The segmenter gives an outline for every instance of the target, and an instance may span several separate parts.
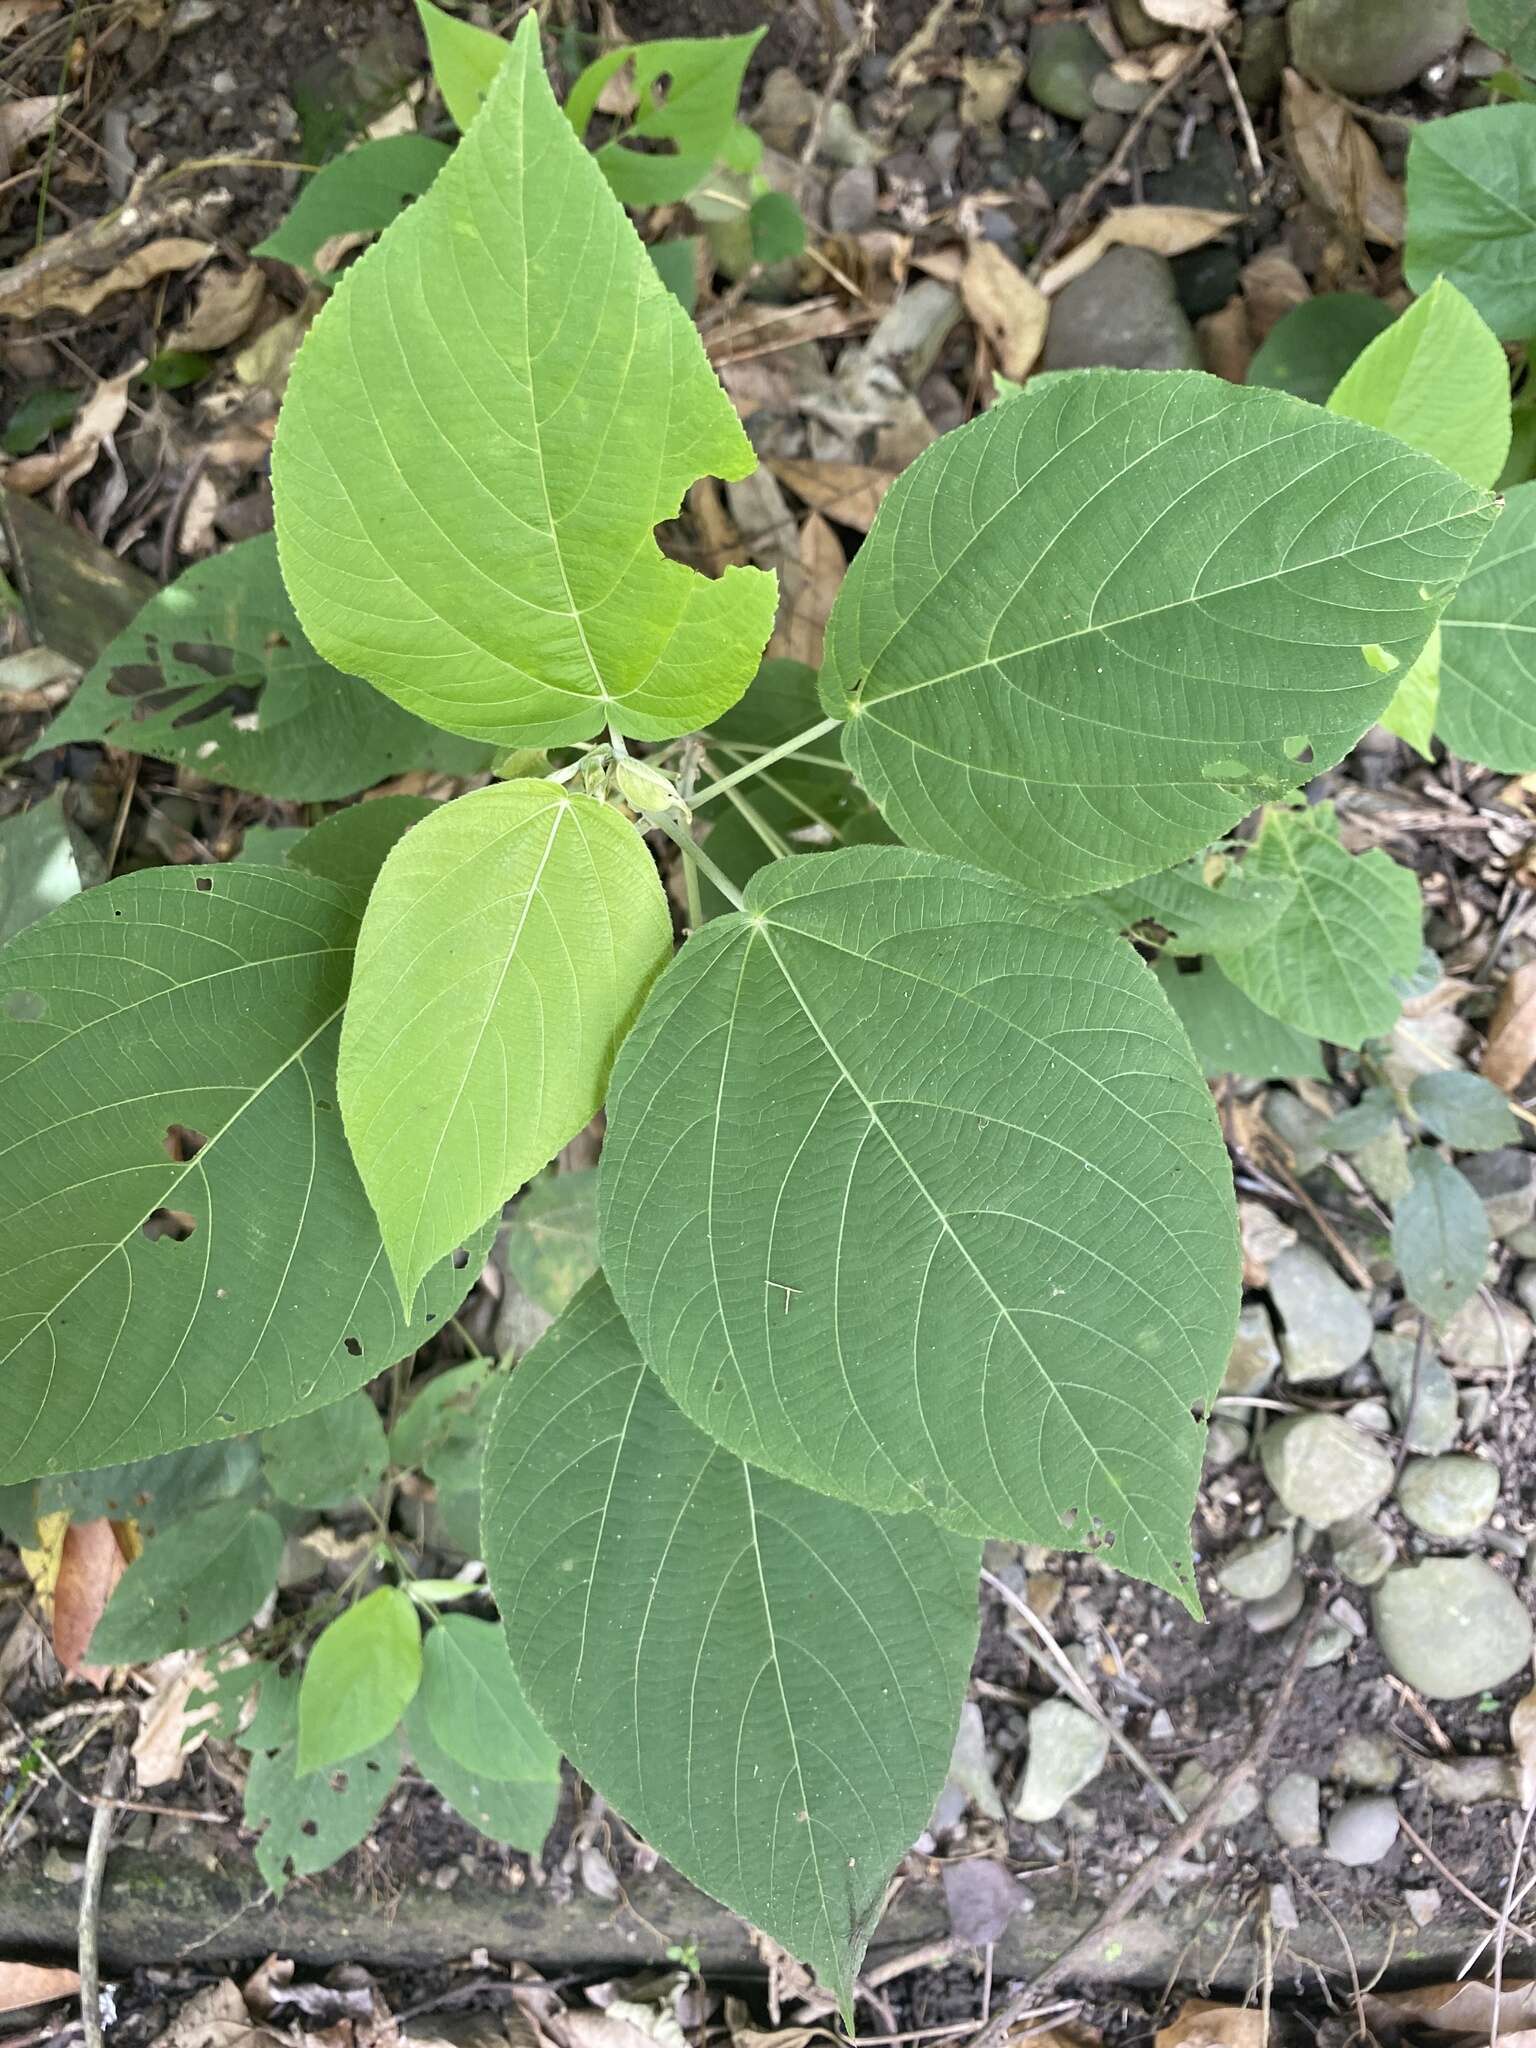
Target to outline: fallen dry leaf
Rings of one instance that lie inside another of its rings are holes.
[[[67,102],[68,95],[48,94],[0,101],[0,168],[9,169],[26,144],[52,126],[59,111]]]
[[[130,383],[144,365],[139,362],[118,378],[103,381],[76,416],[68,436],[57,449],[17,459],[0,470],[5,486],[23,496],[31,496],[55,486],[61,494],[93,467],[105,442],[116,432],[126,413]]]
[[[1090,268],[1112,246],[1139,247],[1170,257],[1205,244],[1236,224],[1242,216],[1205,209],[1177,206],[1148,205],[1126,207],[1109,214],[1078,247],[1044,273],[1039,288],[1049,298]]]
[[[1536,1688],[1522,1696],[1510,1713],[1510,1739],[1518,1761],[1518,1772],[1521,1806],[1526,1809],[1536,1805]]]
[[[224,1979],[204,1987],[182,2006],[168,2028],[152,2041],[149,2048],[265,2048],[284,2038],[253,2022],[238,1987],[231,1979]]]
[[[1231,10],[1223,0],[1142,0],[1143,10],[1151,20],[1162,26],[1200,33],[1212,33],[1222,30],[1231,19]]]
[[[1004,376],[1021,382],[1034,366],[1044,345],[1050,309],[1045,294],[1029,280],[993,241],[977,239],[968,246],[958,284],[967,313],[979,329]]]
[[[842,545],[823,515],[812,511],[800,531],[796,565],[784,576],[784,600],[768,653],[820,668],[826,623],[846,568]]]
[[[1255,346],[1262,343],[1282,316],[1311,297],[1311,287],[1294,260],[1282,249],[1274,247],[1264,251],[1243,266],[1238,280],[1246,305],[1251,338]]]
[[[1241,295],[1236,293],[1222,308],[1196,321],[1196,333],[1203,366],[1209,373],[1236,384],[1244,383],[1253,352],[1247,307]]]
[[[1281,114],[1292,164],[1307,196],[1346,231],[1378,245],[1396,247],[1402,244],[1404,227],[1402,190],[1388,177],[1378,151],[1363,126],[1333,96],[1309,85],[1294,69],[1285,70]]]
[[[1369,1997],[1369,2009],[1398,2021],[1425,2024],[1439,2032],[1469,2034],[1481,2041],[1490,2041],[1495,1998],[1492,1984],[1462,1982],[1440,1984]],[[1536,2023],[1536,1980],[1505,1979],[1499,1999],[1500,2026],[1497,2040],[1507,2048],[1517,2029]]]
[[[961,80],[960,118],[963,124],[970,127],[996,128],[1018,96],[1025,74],[1025,61],[1021,52],[1006,46],[997,57],[963,56],[960,64]]]
[[[0,1961],[0,2012],[8,2012],[78,1994],[80,1978],[74,1970],[62,1967],[47,1967],[18,1962]]]
[[[298,310],[275,321],[254,338],[234,359],[235,374],[240,383],[248,387],[264,389],[277,399],[282,397],[298,349],[327,294],[313,291]]]
[[[1482,1074],[1507,1094],[1514,1094],[1536,1059],[1536,962],[1529,962],[1514,970],[1505,981],[1489,1029],[1487,1046],[1481,1067]]]
[[[1263,2013],[1256,2009],[1225,2006],[1194,1998],[1187,2002],[1171,2025],[1159,2029],[1154,2037],[1155,2048],[1263,2048],[1267,2031]]]
[[[50,244],[0,277],[0,314],[17,319],[30,319],[47,310],[66,310],[82,316],[92,313],[104,300],[116,293],[135,290],[163,275],[192,268],[212,254],[214,244],[190,237],[168,236],[145,244],[101,275],[86,278],[71,262],[45,263]]]
[[[236,270],[221,265],[207,269],[198,280],[196,300],[190,313],[165,337],[165,349],[204,352],[218,350],[243,336],[259,312],[266,286],[265,276],[255,264]]]
[[[0,40],[5,39],[39,16],[55,10],[62,5],[62,0],[0,0]]]
[[[86,1656],[92,1633],[127,1565],[114,1524],[102,1517],[87,1522],[71,1523],[65,1533],[53,1598],[53,1636],[55,1652],[64,1671],[101,1688],[110,1675],[110,1667],[88,1664]]]
[[[868,532],[885,492],[895,480],[893,473],[865,464],[785,458],[769,462],[773,474],[811,508],[861,532]]]
[[[137,1787],[142,1791],[163,1784],[179,1782],[188,1758],[206,1740],[208,1719],[217,1709],[207,1700],[194,1712],[188,1711],[189,1696],[195,1691],[207,1691],[213,1680],[199,1653],[183,1651],[169,1654],[147,1668],[146,1675],[154,1681],[154,1691],[140,1704],[138,1732],[132,1747]],[[225,1657],[225,1664],[243,1660],[243,1653]]]

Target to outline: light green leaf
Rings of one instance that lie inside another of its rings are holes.
[[[1206,958],[1198,972],[1181,972],[1171,958],[1158,960],[1154,971],[1208,1078],[1226,1075],[1255,1079],[1328,1078],[1318,1041],[1259,1010],[1223,973],[1215,960]]]
[[[706,724],[742,693],[773,623],[775,579],[737,566],[715,581],[661,555],[653,533],[701,473],[738,479],[754,468],[755,455],[689,321],[552,98],[540,61],[537,19],[526,16],[475,125],[430,191],[347,272],[300,350],[280,419],[273,462],[283,570],[299,616],[321,653],[438,725],[504,746],[583,740],[609,721],[642,740],[670,737]]]
[[[450,1613],[429,1630],[425,1644],[420,1698],[433,1739],[463,1768],[498,1781],[558,1781],[559,1752],[531,1712],[512,1664],[504,1633],[497,1623]]]
[[[450,155],[448,144],[409,133],[365,141],[319,168],[303,187],[295,205],[275,231],[252,249],[252,256],[282,260],[314,273],[318,252],[337,236],[375,233],[390,225],[410,202],[426,191]]]
[[[1465,296],[1444,277],[1437,277],[1426,292],[1363,351],[1331,394],[1328,410],[1382,429],[1441,462],[1478,488],[1492,488],[1509,452],[1511,430],[1509,365],[1498,339]]]
[[[1443,1325],[1474,1295],[1482,1281],[1490,1247],[1488,1216],[1483,1202],[1467,1179],[1429,1147],[1416,1147],[1409,1159],[1414,1185],[1395,1206],[1390,1246],[1409,1300]]]
[[[466,1460],[482,1448],[490,1395],[498,1382],[497,1368],[490,1359],[478,1358],[434,1374],[412,1397],[390,1433],[389,1449],[392,1462],[405,1470],[416,1469],[436,1480],[441,1472],[460,1473]]]
[[[1432,741],[1440,701],[1443,624],[1436,626],[1424,648],[1401,683],[1379,721],[1382,726],[1407,742],[1426,760],[1432,759]]]
[[[1536,106],[1502,105],[1474,109],[1418,124],[1411,136],[1406,171],[1407,234],[1403,272],[1414,291],[1425,292],[1440,273],[1457,285],[1501,340],[1522,340],[1536,330]]]
[[[1249,861],[1259,873],[1283,874],[1297,881],[1297,893],[1289,909],[1261,940],[1244,949],[1219,956],[1224,973],[1263,1010],[1302,1031],[1351,1048],[1391,1029],[1402,1006],[1393,978],[1412,975],[1419,960],[1421,909],[1417,877],[1378,848],[1357,857],[1340,845],[1332,804],[1320,804],[1308,810],[1269,809]]]
[[[604,83],[632,59],[638,110],[625,131],[600,146],[593,154],[619,200],[636,207],[670,203],[687,197],[709,174],[717,160],[735,147],[736,111],[746,67],[767,27],[736,36],[716,38],[665,38],[610,49],[585,69],[570,90],[564,110],[577,136],[583,135]],[[634,141],[669,145],[664,151],[631,148]]]
[[[597,1269],[596,1168],[588,1168],[544,1176],[532,1183],[517,1204],[506,1233],[504,1252],[507,1268],[533,1303],[550,1315],[557,1315]]]
[[[782,862],[752,877],[743,914],[717,919],[689,941],[659,985],[616,1064],[600,1183],[600,1253],[614,1292],[648,1361],[686,1412],[715,1439],[771,1470],[877,1509],[926,1508],[956,1528],[1080,1549],[1114,1542],[1114,1564],[1192,1599],[1187,1532],[1203,1444],[1190,1407],[1215,1395],[1238,1306],[1231,1177],[1206,1086],[1155,981],[1124,941],[1001,880],[919,852],[868,848]]]
[[[1114,886],[1169,865],[1219,837],[1262,799],[1290,790],[1340,758],[1391,699],[1390,667],[1412,662],[1494,516],[1493,503],[1434,462],[1379,433],[1276,395],[1189,373],[1087,371],[1055,376],[944,437],[918,457],[887,494],[831,611],[821,689],[827,711],[848,716],[842,739],[848,760],[903,840],[1007,873],[1044,897]]]
[[[559,1770],[524,1781],[497,1780],[465,1768],[444,1750],[431,1733],[420,1692],[406,1709],[403,1721],[405,1736],[418,1769],[460,1816],[489,1839],[536,1854],[553,1823],[559,1803]]]
[[[347,1135],[404,1291],[466,1234],[458,1219],[498,1208],[588,1122],[602,1102],[614,1053],[672,948],[671,920],[657,870],[641,837],[616,810],[542,780],[497,784],[462,797],[413,829],[387,857],[364,917],[341,1042],[338,1088]]]
[[[306,833],[288,853],[289,864],[366,895],[374,885],[387,854],[412,826],[437,812],[441,806],[425,798],[393,794],[353,805],[330,815]]]
[[[1526,773],[1536,769],[1536,588],[1529,567],[1536,544],[1536,483],[1526,483],[1507,492],[1504,512],[1446,612],[1441,629],[1441,688],[1436,724],[1447,747],[1463,758],[1502,772]]]
[[[153,1538],[121,1579],[93,1633],[89,1653],[93,1663],[141,1665],[177,1650],[208,1648],[237,1634],[252,1618],[276,1585],[284,1535],[275,1519],[245,1502],[224,1502],[202,1508]]]
[[[334,1769],[299,1775],[296,1756],[300,1681],[268,1667],[262,1671],[257,1715],[239,1741],[252,1752],[245,1789],[244,1818],[248,1828],[260,1831],[254,1854],[260,1874],[279,1900],[290,1881],[325,1869],[364,1840],[399,1777],[399,1740],[392,1728],[380,1742]]]
[[[422,1670],[421,1630],[413,1604],[399,1587],[385,1586],[371,1592],[325,1627],[314,1644],[302,1676],[298,1702],[297,1769],[301,1775],[333,1765],[373,1747],[389,1735],[419,1687]]]
[[[334,1051],[358,918],[354,902],[335,886],[290,870],[234,865],[168,868],[124,877],[67,903],[0,952],[0,1212],[0,1477],[21,1477],[138,1457],[258,1428],[335,1400],[416,1346],[457,1306],[476,1268],[444,1261],[404,1314],[335,1109]],[[176,1211],[191,1234],[150,1239],[140,1226],[157,1211]],[[186,1159],[190,1135],[208,1141]]]
[[[1518,69],[1528,74],[1536,73],[1536,0],[1471,0],[1469,11],[1473,32],[1484,42],[1507,56]]]
[[[1462,1071],[1439,1071],[1417,1075],[1409,1087],[1409,1101],[1414,1113],[1430,1132],[1461,1151],[1490,1151],[1520,1144],[1521,1128],[1503,1092],[1480,1075]]]
[[[0,945],[104,877],[106,865],[94,845],[67,813],[62,791],[0,822]]]
[[[1321,293],[1288,310],[1276,323],[1248,365],[1247,384],[1284,391],[1323,406],[1341,377],[1370,341],[1392,323],[1393,313],[1382,301],[1365,293]]]
[[[1295,895],[1295,881],[1283,876],[1252,872],[1247,864],[1220,860],[1211,863],[1211,877],[1206,876],[1207,859],[1198,859],[1091,900],[1084,908],[1103,909],[1116,931],[1147,922],[1161,928],[1169,937],[1157,941],[1165,950],[1179,956],[1193,956],[1247,945],[1274,925]]]
[[[449,115],[461,132],[467,130],[483,105],[490,86],[509,54],[509,44],[497,35],[466,20],[449,14],[430,0],[417,0],[417,9],[425,32],[432,71]]]
[[[268,1485],[279,1500],[309,1511],[335,1507],[371,1492],[383,1474],[387,1453],[383,1424],[370,1398],[362,1391],[264,1431],[261,1442],[262,1464]]]
[[[435,767],[450,773],[472,773],[484,763],[485,751],[424,724],[319,657],[308,643],[282,585],[273,537],[266,533],[195,564],[151,600],[99,656],[72,698],[30,750],[33,756],[69,742],[99,741],[191,767],[210,780],[303,802],[347,795],[403,770]]]
[[[506,1383],[486,1450],[486,1557],[513,1659],[534,1712],[587,1778],[671,1863],[815,1967],[845,2007],[893,1865],[928,1821],[947,1771],[976,1635],[976,1548],[919,1516],[879,1517],[751,1469],[708,1440],[682,1416],[644,1365],[601,1280],[593,1280]]]

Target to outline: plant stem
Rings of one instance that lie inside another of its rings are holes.
[[[682,865],[687,923],[690,935],[700,929],[705,921],[703,911],[698,868],[694,861],[684,858]]]
[[[661,831],[672,840],[684,857],[685,862],[701,871],[736,909],[744,908],[744,899],[739,889],[703,851],[688,831],[671,817],[659,812],[645,812],[644,817],[647,825]]]
[[[607,727],[609,742],[616,758],[628,758],[629,751],[624,738],[613,721],[610,721]]]
[[[693,796],[691,803],[695,809],[777,762],[799,752],[839,726],[843,721],[828,717],[762,754],[758,758],[710,784]]]
[[[793,850],[789,843],[772,827],[757,808],[734,787],[724,791],[731,805],[737,810],[776,860],[790,856]]]

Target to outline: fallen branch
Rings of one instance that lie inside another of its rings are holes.
[[[78,1924],[78,1959],[81,2017],[86,2048],[104,2048],[100,2000],[99,1967],[99,1917],[101,1893],[117,1798],[126,1772],[130,1751],[126,1735],[118,1734],[103,1774],[100,1799],[93,1816],[84,1863]]]

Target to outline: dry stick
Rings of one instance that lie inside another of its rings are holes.
[[[945,1937],[889,1959],[861,1975],[856,1986],[856,1995],[867,1995],[913,1970],[940,1967],[954,1960],[962,1951],[962,1944],[952,1937]],[[812,1992],[795,2004],[793,2010],[795,2024],[807,2024],[836,2011],[836,2001],[820,1992]]]
[[[1266,170],[1250,114],[1229,57],[1219,36],[1211,37],[1212,52],[1220,69],[1243,140],[1256,187],[1261,189],[1266,180]]]
[[[856,63],[874,47],[877,31],[876,0],[862,0],[858,28],[847,41],[830,68],[826,84],[818,102],[800,153],[800,163],[806,167],[812,163],[821,142],[830,107],[842,91]]]
[[[1536,1806],[1527,1804],[1516,1843],[1499,1915],[1494,1944],[1492,2021],[1489,2035],[1494,2042],[1499,2041],[1503,1985],[1505,1949],[1512,1916],[1516,1887]]]
[[[1188,1820],[1172,1832],[1154,1854],[1139,1866],[1091,1927],[1011,1999],[977,2035],[972,2048],[1002,2048],[1014,2024],[1042,1997],[1094,1956],[1105,1936],[1120,1924],[1169,1870],[1198,1846],[1233,1796],[1255,1773],[1288,1709],[1323,1612],[1321,1595],[1315,1600],[1299,1633],[1284,1672],[1246,1755],[1228,1768]]]
[[[104,2048],[100,2003],[98,1930],[101,1891],[114,1816],[114,1806],[104,1802],[115,1801],[125,1774],[130,1752],[126,1737],[119,1733],[103,1774],[101,1800],[93,1816],[85,1857],[78,1921],[78,1964],[81,2016],[86,2048]]]

